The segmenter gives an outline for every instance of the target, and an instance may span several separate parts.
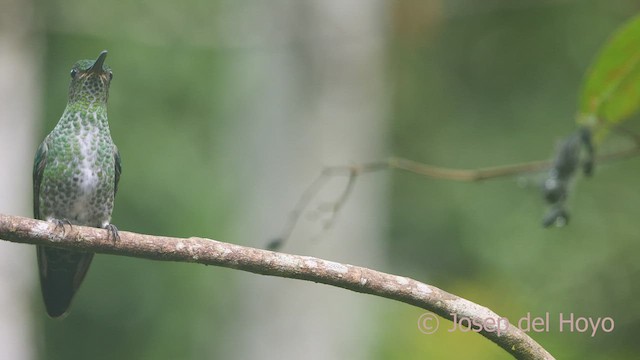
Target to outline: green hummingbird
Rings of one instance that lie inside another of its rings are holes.
[[[34,209],[35,218],[53,222],[64,231],[65,224],[87,226],[107,229],[115,241],[119,238],[117,229],[110,221],[121,172],[121,162],[118,150],[111,138],[107,115],[107,104],[109,88],[113,75],[111,69],[104,64],[108,51],[102,51],[96,60],[82,60],[75,63],[71,71],[71,80],[66,108],[56,126],[46,137],[36,152],[33,171]],[[42,292],[47,313],[54,318],[66,315],[74,295],[83,281],[93,257],[93,253],[72,251],[46,246],[37,246],[37,256]]]

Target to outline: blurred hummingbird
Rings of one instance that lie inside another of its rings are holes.
[[[111,138],[107,116],[107,103],[109,86],[113,76],[111,69],[104,64],[108,51],[102,51],[96,60],[83,60],[76,62],[71,70],[71,80],[66,108],[56,126],[46,137],[36,152],[33,171],[34,207],[34,218],[53,222],[64,231],[64,224],[88,226],[107,229],[114,241],[119,238],[117,229],[110,221],[121,172],[121,162],[118,150]],[[73,297],[85,277],[94,253],[72,251],[46,246],[37,246],[37,256],[42,292],[47,313],[54,318],[66,315]]]

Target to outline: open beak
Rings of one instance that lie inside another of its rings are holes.
[[[99,74],[103,73],[103,66],[107,55],[107,51],[105,50],[101,52],[96,60],[93,65],[89,68],[87,72],[90,73],[94,73]]]

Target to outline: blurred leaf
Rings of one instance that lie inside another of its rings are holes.
[[[603,48],[597,60],[592,65],[587,76],[580,101],[578,123],[594,129],[597,140],[601,139],[612,125],[625,120],[637,110],[640,105],[640,16],[636,16],[617,31]]]

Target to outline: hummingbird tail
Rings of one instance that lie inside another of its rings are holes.
[[[37,254],[43,298],[47,312],[52,318],[56,318],[63,317],[67,313],[74,295],[81,284],[87,272],[93,257],[94,253],[86,253],[41,246],[37,246]]]

